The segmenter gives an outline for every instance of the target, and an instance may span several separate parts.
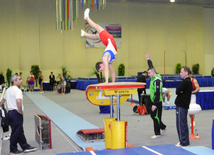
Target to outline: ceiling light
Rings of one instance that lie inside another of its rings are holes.
[[[170,2],[175,2],[175,0],[170,0]]]

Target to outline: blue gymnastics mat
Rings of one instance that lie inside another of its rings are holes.
[[[148,155],[196,155],[197,153],[196,154],[183,148],[179,147],[176,146],[171,144],[166,144],[168,145],[161,145],[147,146],[128,148],[122,149],[104,150],[90,151],[71,153],[61,153],[56,155],[133,155],[143,155],[141,154]],[[197,148],[198,147],[194,148],[197,149]],[[205,151],[204,153],[206,154]]]
[[[89,145],[95,149],[104,149],[105,147],[105,143],[103,142],[86,143],[79,137],[75,134],[81,129],[97,129],[98,127],[88,122],[74,114],[60,106],[54,102],[49,99],[38,93],[35,93],[31,94],[27,92],[24,93],[44,112],[46,116],[48,116],[51,120],[53,122],[70,138],[79,146],[84,150],[85,150],[85,148],[89,146]]]
[[[192,146],[190,147],[184,147],[185,150],[192,152],[199,155],[214,155],[214,150],[208,148],[203,146]]]

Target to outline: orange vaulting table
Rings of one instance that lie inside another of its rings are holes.
[[[116,82],[114,83],[101,84],[89,85],[86,89],[86,96],[89,102],[90,102],[95,105],[102,106],[106,106],[110,105],[110,118],[108,118],[104,119],[105,133],[105,145],[107,149],[111,149],[126,148],[127,140],[126,135],[126,131],[127,121],[120,121],[120,104],[125,102],[129,98],[130,94],[136,94],[138,88],[145,88],[145,83],[135,82]],[[117,105],[117,119],[113,117],[113,105]]]

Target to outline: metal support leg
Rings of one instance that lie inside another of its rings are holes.
[[[110,98],[110,118],[113,118],[114,117],[113,110],[113,95],[111,95]]]
[[[120,121],[120,95],[117,95],[117,121]]]

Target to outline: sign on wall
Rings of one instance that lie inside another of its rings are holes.
[[[102,27],[112,35],[113,35],[114,38],[117,46],[117,48],[121,48],[122,46],[122,29],[121,24],[113,23],[97,23]],[[86,38],[86,47],[91,48],[105,48],[105,44],[104,46],[102,42],[100,39],[94,39]],[[97,34],[97,32],[94,28],[90,27],[90,26],[87,22],[86,25],[86,32],[92,34]]]

